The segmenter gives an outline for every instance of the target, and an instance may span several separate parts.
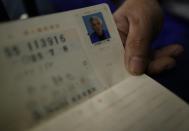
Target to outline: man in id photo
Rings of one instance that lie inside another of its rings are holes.
[[[95,43],[100,41],[105,40],[109,38],[110,38],[110,36],[108,30],[103,26],[103,22],[101,18],[97,16],[91,16],[89,20],[90,22],[91,27],[93,31],[90,35],[91,42],[94,44]]]

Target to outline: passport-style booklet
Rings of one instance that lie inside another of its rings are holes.
[[[96,131],[189,131],[189,106],[183,101],[164,87],[150,78],[146,75],[136,77],[129,74],[126,70],[124,63],[124,49],[118,32],[109,8],[105,3],[100,5],[34,18],[2,24],[0,26],[0,130],[3,131]]]

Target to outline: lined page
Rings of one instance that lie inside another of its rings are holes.
[[[54,130],[59,131],[97,131],[161,131],[189,131],[189,106],[179,98],[166,89],[162,86],[154,81],[150,78],[145,75],[140,77],[130,77],[126,79],[117,85],[102,93],[82,104],[61,115],[61,114],[55,118],[44,123],[43,123],[38,127],[31,131],[50,131]]]

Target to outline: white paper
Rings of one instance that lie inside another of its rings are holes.
[[[189,127],[189,106],[176,96],[159,84],[150,78],[144,75],[140,77],[130,77],[121,82],[113,87],[98,95],[77,107],[72,109],[65,114],[61,114],[55,118],[47,122],[42,124],[38,127],[33,129],[32,131],[50,131],[54,130],[59,131],[65,130],[66,131],[126,131],[182,131],[188,131]]]
[[[125,69],[123,59],[124,50],[108,6],[104,4],[99,6],[62,13],[20,21],[8,23],[0,25],[0,38],[1,42],[0,47],[0,73],[0,101],[1,105],[0,112],[0,129],[10,131],[21,131],[37,125],[42,121],[53,118],[55,116],[60,112],[68,110],[79,103],[81,103],[93,96],[114,85],[129,76]],[[85,17],[100,16],[109,33],[109,37],[96,43],[92,43],[88,34],[84,18]]]

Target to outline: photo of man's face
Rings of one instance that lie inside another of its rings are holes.
[[[102,20],[98,17],[92,17],[90,20],[92,28],[94,31],[95,33],[96,31],[97,35],[101,36],[103,33],[103,29]]]
[[[110,35],[105,22],[103,16],[101,12],[97,13],[86,16],[83,17],[85,24],[86,27],[91,40],[92,44],[97,44],[101,41],[106,40],[110,38]]]

